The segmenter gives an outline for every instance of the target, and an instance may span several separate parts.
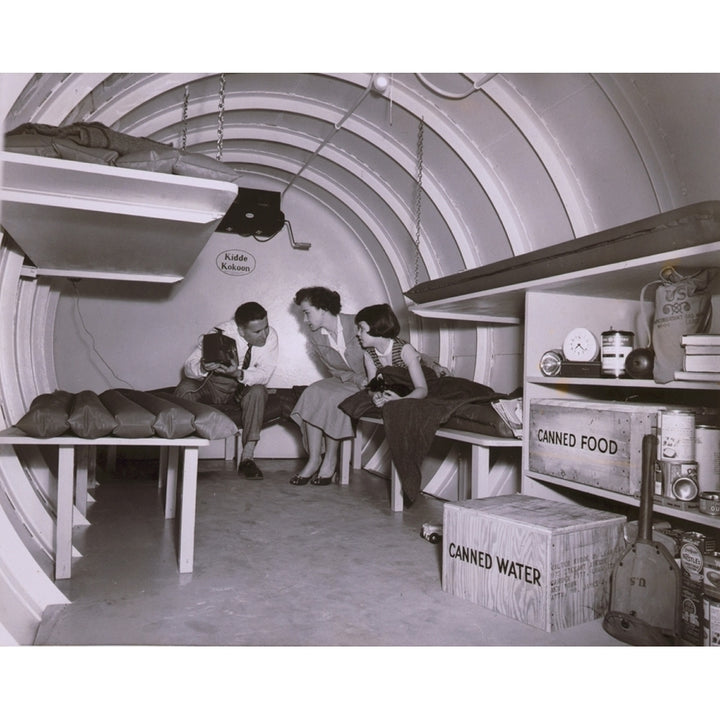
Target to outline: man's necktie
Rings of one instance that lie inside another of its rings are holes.
[[[252,346],[248,345],[248,347],[243,360],[242,369],[244,370],[248,368],[250,364]]]

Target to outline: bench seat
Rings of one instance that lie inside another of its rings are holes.
[[[79,511],[84,515],[87,496],[88,482],[95,466],[94,458],[97,446],[107,446],[115,450],[118,446],[148,446],[160,448],[160,460],[159,481],[165,488],[165,519],[175,518],[179,473],[182,468],[182,486],[180,516],[178,564],[180,573],[191,572],[193,568],[198,449],[209,444],[209,440],[195,435],[171,439],[154,436],[143,438],[129,438],[106,436],[94,439],[84,438],[69,434],[46,438],[40,438],[28,435],[14,426],[0,431],[0,445],[25,445],[58,447],[58,484],[55,529],[55,580],[71,578],[73,507],[76,503]]]
[[[489,493],[490,453],[491,448],[522,448],[522,440],[518,439],[481,434],[463,430],[440,427],[435,433],[435,437],[440,437],[470,445],[471,452],[468,470],[470,478],[469,492],[471,498],[487,497]],[[360,470],[361,464],[362,436],[361,423],[383,425],[383,419],[374,417],[360,417],[358,421],[356,437],[342,442],[340,453],[340,483],[346,485],[349,481],[350,467]],[[401,482],[395,467],[391,463],[391,482],[390,501],[391,511],[403,511],[403,502]]]

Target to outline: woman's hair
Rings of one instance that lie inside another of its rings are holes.
[[[378,304],[365,307],[356,314],[354,323],[358,326],[360,322],[364,322],[368,324],[368,334],[373,337],[394,338],[399,334],[400,330],[399,322],[394,312],[388,304]]]
[[[314,286],[300,289],[296,293],[294,299],[294,303],[299,306],[304,301],[310,302],[309,304],[318,309],[327,311],[334,315],[339,315],[341,308],[341,301],[340,296],[337,292],[321,286]]]

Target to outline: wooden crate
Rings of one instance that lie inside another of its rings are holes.
[[[656,432],[658,410],[665,409],[667,405],[655,405],[614,402],[589,402],[566,400],[539,399],[530,401],[528,439],[528,467],[530,471],[564,479],[628,495],[639,496],[642,476],[642,439],[645,434]]]
[[[563,503],[516,494],[446,504],[444,508],[442,590],[548,632],[576,625],[602,617],[608,610],[611,572],[624,549],[623,531],[625,516]]]

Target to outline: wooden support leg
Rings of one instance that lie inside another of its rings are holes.
[[[87,510],[88,483],[89,451],[88,446],[84,445],[78,447],[76,451],[75,482],[75,504],[80,514],[84,516]]]
[[[341,441],[340,446],[339,461],[340,467],[339,480],[341,485],[345,485],[349,484],[349,475],[351,460],[353,442],[354,442],[353,438],[349,438]]]
[[[176,511],[177,487],[179,459],[179,450],[178,446],[171,446],[167,448],[167,466],[165,480],[166,493],[165,504],[165,518],[168,519],[175,517]]]
[[[58,487],[56,517],[55,570],[55,579],[70,579],[71,573],[73,510],[74,466],[74,446],[59,446],[58,451]]]
[[[352,468],[355,470],[361,469],[362,465],[362,451],[364,434],[361,429],[361,423],[358,423],[355,436],[351,441],[352,445]]]
[[[107,446],[106,451],[106,464],[105,469],[107,473],[114,473],[116,469],[117,457],[117,446]]]
[[[468,499],[468,494],[472,480],[470,474],[470,469],[467,457],[467,450],[465,446],[457,444],[455,449],[458,480],[458,500],[461,501]]]
[[[471,477],[471,499],[488,497],[490,494],[490,448],[476,445],[471,445],[471,451],[469,472]]]
[[[229,437],[225,438],[225,445],[224,460],[228,462],[234,459],[236,455],[237,448],[236,443],[236,434]]]
[[[88,456],[88,488],[95,488],[98,486],[97,477],[97,446],[93,445],[87,446]],[[94,502],[94,497],[88,495],[88,502]]]
[[[161,447],[159,457],[158,480],[158,489],[162,490],[165,486],[167,478],[168,464],[168,447]]]
[[[391,465],[391,488],[390,493],[391,495],[390,499],[391,509],[394,512],[398,512],[403,511],[404,507],[401,482],[399,475],[393,463]]]
[[[194,540],[197,484],[198,449],[189,447],[183,449],[183,462],[182,493],[180,515],[180,524],[179,573],[192,572],[194,559]]]

